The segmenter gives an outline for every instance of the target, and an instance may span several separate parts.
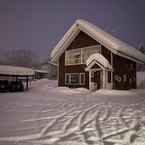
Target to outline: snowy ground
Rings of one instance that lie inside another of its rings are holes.
[[[28,92],[18,93],[1,93],[0,96],[0,145],[69,145],[145,145],[145,90],[118,91],[116,90],[112,91],[108,90],[101,90],[92,93],[87,90],[82,88],[78,89],[71,89],[63,87],[60,88],[56,87],[57,82],[48,80],[40,80],[32,83],[31,88]]]

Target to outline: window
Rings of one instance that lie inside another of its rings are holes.
[[[84,85],[85,83],[85,73],[66,73],[65,76],[65,84],[68,85]]]
[[[75,49],[67,51],[66,50],[65,57],[65,64],[68,65],[80,64],[81,62],[81,49],[79,48],[80,49]]]
[[[96,46],[91,46],[87,47],[74,49],[66,51],[65,54],[65,64],[68,65],[84,64],[85,64],[87,59],[91,54],[95,53],[99,53],[100,51],[101,45],[94,45]]]
[[[127,75],[125,73],[123,76],[123,82],[126,82],[127,80]]]
[[[100,53],[101,45],[98,45],[90,47],[82,48],[82,59],[83,63],[86,63],[86,61],[90,55],[91,55],[95,53]]]
[[[71,74],[70,77],[70,83],[73,84],[80,84],[80,75],[78,74]]]
[[[111,73],[112,72],[108,71],[108,83],[111,83]]]

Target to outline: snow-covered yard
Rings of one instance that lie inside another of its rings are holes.
[[[0,144],[3,145],[50,145],[48,144],[57,145],[145,145],[145,90],[132,90],[128,91],[106,90],[101,90],[94,92],[90,92],[87,90],[82,88],[76,89],[71,89],[63,87],[57,88],[57,81],[45,80],[42,80],[31,83],[31,88],[28,92],[18,93],[0,93]]]

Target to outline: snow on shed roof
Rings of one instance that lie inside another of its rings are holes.
[[[48,73],[48,71],[39,69],[34,69],[33,68],[34,72],[41,73]]]
[[[51,53],[51,57],[53,62],[56,62],[60,56],[71,43],[81,30],[82,31],[84,32],[94,39],[112,51],[112,53],[116,54],[123,57],[127,58],[140,63],[144,63],[145,65],[145,55],[139,51],[135,48],[120,40],[114,37],[108,33],[104,31],[98,27],[84,20],[76,20],[76,21],[65,34],[61,40],[58,43],[52,51]]]
[[[4,65],[0,65],[0,74],[3,75],[9,75],[24,76],[29,76],[34,75],[34,71],[32,69],[23,67],[14,66]]]

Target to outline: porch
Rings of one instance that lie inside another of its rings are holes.
[[[97,53],[93,54],[87,59],[86,64],[87,66],[85,70],[89,72],[89,88],[92,92],[93,91],[100,89],[112,89],[113,85],[113,70],[111,65],[107,59],[101,54],[100,53]]]

